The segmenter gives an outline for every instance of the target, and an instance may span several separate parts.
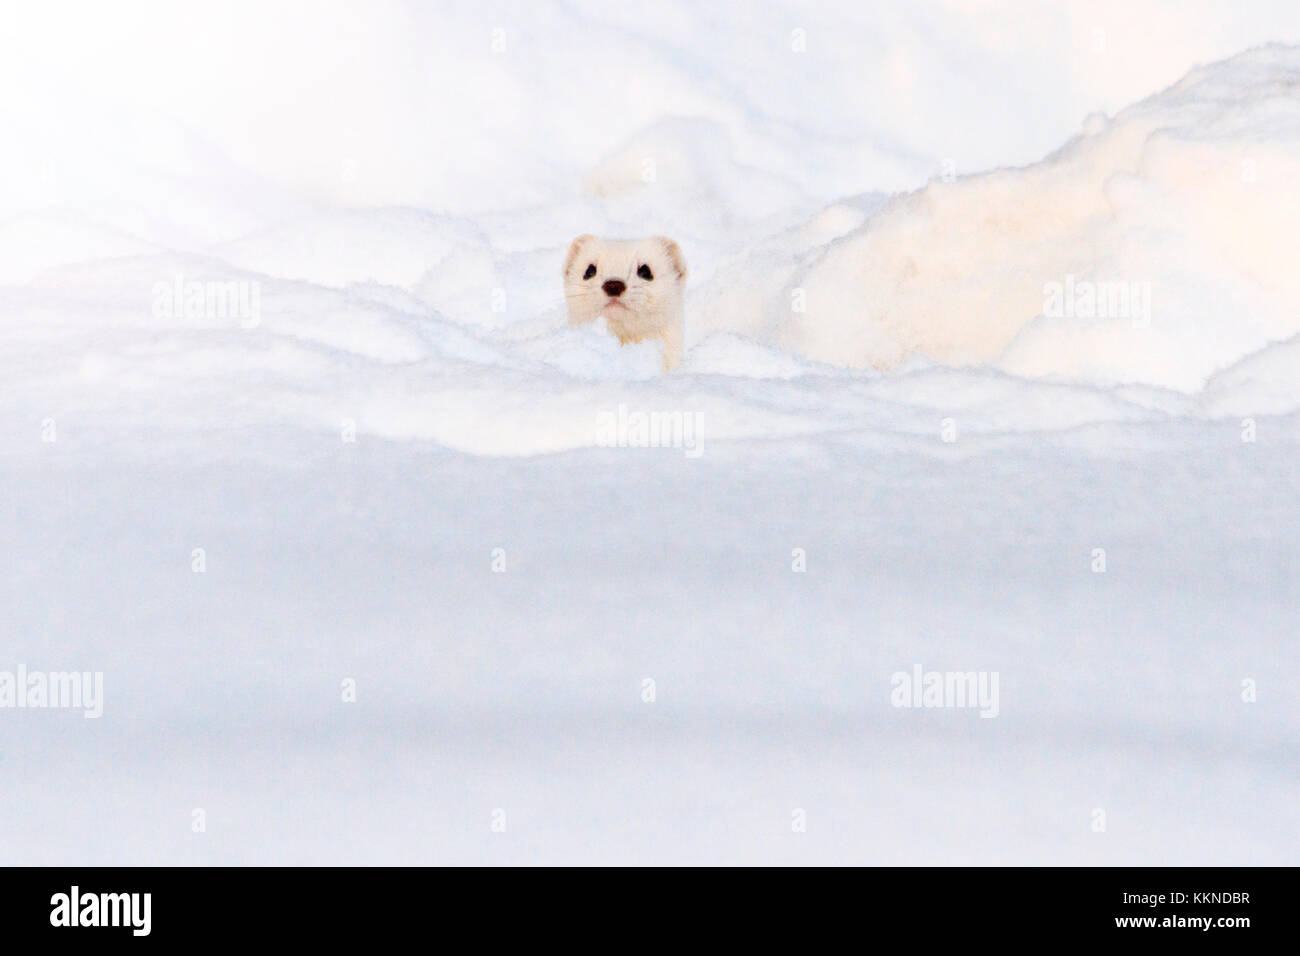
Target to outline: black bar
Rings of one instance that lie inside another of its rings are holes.
[[[839,928],[860,940],[886,940],[887,933],[902,932],[924,945],[940,941],[977,943],[1132,939],[1144,944],[1206,942],[1221,946],[1295,937],[1290,905],[1295,874],[1287,868],[983,868],[953,869],[887,868],[771,872],[758,870],[613,872],[462,869],[456,873],[422,868],[12,868],[1,871],[0,920],[7,942],[60,945],[286,942],[330,945],[398,940],[415,929],[449,934],[464,931],[484,940],[512,930],[535,931],[536,942],[612,931],[667,944],[693,926],[765,939],[819,935]],[[117,920],[118,926],[52,925],[68,921],[75,885],[81,921]],[[622,948],[616,937],[605,938],[613,948]]]

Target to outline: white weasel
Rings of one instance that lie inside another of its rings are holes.
[[[622,241],[604,240],[588,234],[576,238],[568,249],[563,271],[565,295],[568,303],[568,320],[571,325],[584,325],[603,315],[611,332],[619,338],[621,344],[652,340],[662,342],[664,369],[672,369],[681,361],[684,335],[684,294],[688,268],[677,242],[664,237]]]

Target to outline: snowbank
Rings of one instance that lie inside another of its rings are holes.
[[[272,209],[293,211],[276,223],[187,252],[166,248],[89,215],[25,213],[4,226],[15,254],[5,259],[7,315],[15,330],[58,322],[59,346],[36,357],[24,332],[12,342],[9,399],[28,408],[38,395],[44,416],[128,420],[146,394],[160,421],[197,386],[242,393],[240,403],[208,402],[178,418],[206,428],[270,419],[332,434],[345,419],[378,438],[429,440],[476,455],[524,455],[598,446],[597,418],[618,406],[694,415],[709,442],[850,428],[912,434],[959,413],[967,436],[1000,431],[1006,423],[975,396],[991,382],[1015,392],[1016,428],[1040,430],[1171,413],[1190,417],[1290,413],[1300,407],[1290,387],[1300,323],[1300,280],[1290,261],[1292,227],[1300,215],[1300,101],[1300,51],[1271,45],[1204,68],[1112,118],[1090,118],[1084,132],[1038,164],[943,181],[891,199],[875,194],[848,197],[802,217],[792,212],[811,202],[773,177],[738,163],[720,123],[662,121],[594,165],[579,186],[587,198],[475,218],[404,208],[305,211],[288,197]],[[681,236],[692,267],[686,360],[678,374],[660,377],[652,345],[621,350],[601,328],[565,328],[557,272],[564,247],[576,231],[627,234],[632,225]],[[253,322],[215,310],[156,314],[152,289],[186,281],[256,290],[259,313]],[[965,376],[938,374],[935,366],[970,366]],[[1194,394],[1214,382],[1203,402],[1174,397]],[[654,156],[654,176],[642,177],[644,156]],[[1281,384],[1261,386],[1252,369]],[[242,389],[255,368],[260,386]]]
[[[1194,72],[1173,87],[1121,112],[1112,120],[1093,116],[1080,136],[1040,163],[942,182],[897,198],[846,235],[813,249],[786,246],[789,266],[766,279],[769,293],[750,327],[760,338],[814,360],[862,368],[891,368],[917,353],[950,364],[989,364],[1015,374],[1108,385],[1130,381],[1195,392],[1214,374],[1255,351],[1300,332],[1300,280],[1291,251],[1300,209],[1300,191],[1287,186],[1300,178],[1300,51],[1270,46]],[[698,322],[737,329],[734,304],[715,295]]]

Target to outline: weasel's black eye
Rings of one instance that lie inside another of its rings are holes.
[[[651,270],[647,264],[641,264],[637,271],[637,275],[643,279],[649,281],[653,280],[653,275]]]
[[[594,264],[589,264],[583,275],[583,280],[588,280],[595,276],[597,270]]]

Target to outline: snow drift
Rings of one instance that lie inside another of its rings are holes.
[[[1300,332],[1300,273],[1294,266],[1293,248],[1300,207],[1300,113],[1300,56],[1294,48],[1268,47],[1195,71],[1174,86],[1110,118],[1090,116],[1081,135],[1038,164],[944,181],[892,200],[864,223],[823,245],[785,244],[786,264],[759,275],[767,293],[759,311],[748,318],[726,295],[705,293],[700,326],[747,330],[762,340],[817,361],[860,368],[890,368],[917,354],[948,364],[986,364],[1016,374],[1109,385],[1129,381],[1194,392],[1212,375],[1251,353]],[[735,280],[748,271],[743,261],[736,267]]]
[[[809,434],[851,427],[909,434],[933,429],[934,411],[961,412],[968,437],[1004,427],[979,396],[1002,374],[1014,377],[1018,428],[1047,428],[1167,414],[1221,416],[1250,410],[1233,392],[1260,388],[1235,362],[1289,381],[1300,318],[1300,280],[1289,261],[1300,167],[1300,52],[1273,45],[1209,66],[1110,120],[1093,118],[1084,133],[1038,164],[942,182],[896,198],[853,196],[798,219],[776,198],[770,177],[744,171],[728,178],[724,135],[709,123],[659,123],[634,146],[613,152],[587,175],[583,229],[619,235],[634,221],[676,226],[691,265],[685,363],[676,375],[660,376],[653,346],[622,349],[600,328],[565,328],[557,266],[578,222],[569,203],[477,219],[407,209],[298,211],[282,223],[190,253],[162,247],[85,218],[26,215],[9,225],[15,246],[6,298],[12,329],[44,327],[55,295],[62,347],[33,365],[26,333],[13,339],[9,396],[41,401],[47,415],[121,418],[147,393],[163,421],[176,397],[203,388],[238,391],[241,402],[186,403],[182,420],[209,427],[270,419],[335,433],[344,419],[385,438],[430,440],[473,454],[523,455],[600,445],[596,420],[618,404],[695,414],[707,441]],[[257,284],[260,313],[255,324],[220,315],[152,314],[153,287],[181,281]],[[1293,388],[1269,388],[1268,414],[1295,411]],[[648,183],[639,174],[647,151],[658,157],[658,175]],[[927,373],[927,364],[970,368],[960,377]],[[1213,401],[1196,398],[1213,376]],[[241,388],[256,368],[259,389]],[[896,415],[897,402],[920,414]]]

